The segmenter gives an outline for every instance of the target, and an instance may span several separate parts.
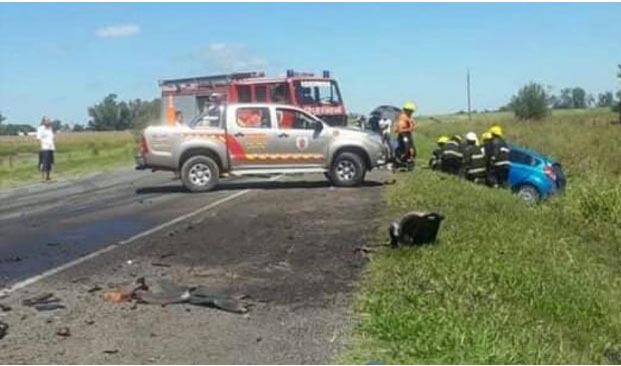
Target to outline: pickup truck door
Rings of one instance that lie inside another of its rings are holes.
[[[277,133],[270,108],[263,106],[241,106],[234,109],[228,113],[227,118],[228,150],[231,161],[232,168],[237,170],[250,169],[268,169],[274,167],[270,154],[270,141],[274,140]]]
[[[275,118],[277,122],[277,132],[270,146],[272,152],[281,156],[281,158],[275,162],[280,168],[287,167],[324,167],[326,162],[330,137],[324,128],[317,130],[316,127],[319,122],[314,118],[305,112],[297,109],[282,107],[277,107],[275,110]]]

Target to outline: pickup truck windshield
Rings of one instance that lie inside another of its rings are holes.
[[[329,105],[336,105],[341,104],[341,97],[336,82],[331,80],[303,80],[294,82],[297,101],[302,105],[316,105],[320,104]]]

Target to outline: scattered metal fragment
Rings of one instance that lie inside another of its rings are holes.
[[[171,267],[171,265],[166,263],[156,262],[152,262],[151,264],[152,266],[161,267]]]
[[[6,305],[0,303],[0,311],[5,312],[11,311],[13,309],[10,306]]]
[[[85,320],[85,324],[88,325],[92,325],[96,322],[95,321],[88,319],[90,320]]]
[[[97,285],[96,285],[94,286],[93,286],[87,290],[88,293],[92,293],[102,290],[102,287],[101,287]]]
[[[35,304],[33,307],[38,311],[49,311],[61,309],[67,309],[65,308],[67,307],[62,304],[58,303],[47,303],[43,304]]]
[[[0,321],[0,340],[3,339],[8,332],[9,325],[7,323]]]
[[[63,337],[67,337],[71,336],[71,332],[69,328],[67,327],[61,327],[56,331],[56,335]]]
[[[120,351],[117,349],[107,349],[109,350],[104,350],[103,353],[108,354],[116,354]]]
[[[29,298],[22,300],[22,305],[35,308],[38,311],[45,311],[61,309],[67,308],[59,302],[61,301],[59,298],[55,297],[53,293],[44,293],[39,295]]]
[[[155,304],[165,306],[170,304],[185,303],[193,304],[191,305],[214,307],[226,311],[237,313],[246,313],[249,307],[241,300],[245,298],[245,295],[233,296],[212,291],[204,286],[198,286],[194,287],[188,286],[180,286],[168,280],[161,280],[156,283],[161,290],[157,292],[147,291],[136,291],[134,296],[138,301],[149,304]]]
[[[392,246],[399,246],[400,244],[411,245],[430,243],[435,242],[440,224],[444,218],[443,215],[436,213],[414,212],[410,212],[403,217],[398,221],[392,223],[389,228],[389,234]]]
[[[160,259],[164,259],[172,256],[174,256],[177,254],[174,252],[168,252],[163,254],[162,253],[159,257]]]

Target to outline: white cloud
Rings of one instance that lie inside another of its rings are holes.
[[[209,68],[215,72],[253,71],[256,69],[263,68],[267,65],[267,61],[263,58],[252,54],[245,45],[237,44],[217,43],[213,43],[208,45],[201,55]]]
[[[121,24],[119,25],[113,25],[104,27],[97,29],[95,33],[97,37],[102,38],[118,38],[129,37],[137,35],[140,31],[140,26],[133,24]]]

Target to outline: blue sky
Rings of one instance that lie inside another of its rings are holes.
[[[1,4],[0,9],[0,111],[13,123],[36,123],[44,114],[72,123],[87,122],[87,108],[109,93],[117,93],[120,99],[140,98],[149,99],[159,95],[157,79],[200,75],[239,70],[263,70],[276,76],[289,68],[304,71],[331,70],[340,83],[344,99],[350,111],[367,113],[377,105],[387,103],[400,105],[407,100],[416,100],[421,114],[452,112],[466,108],[465,83],[466,68],[472,71],[473,109],[492,109],[506,103],[519,87],[530,81],[541,82],[558,90],[563,87],[581,86],[594,94],[616,88],[615,69],[621,58],[620,4],[537,4],[476,4],[454,3],[450,4],[294,3],[259,4],[174,3]]]

